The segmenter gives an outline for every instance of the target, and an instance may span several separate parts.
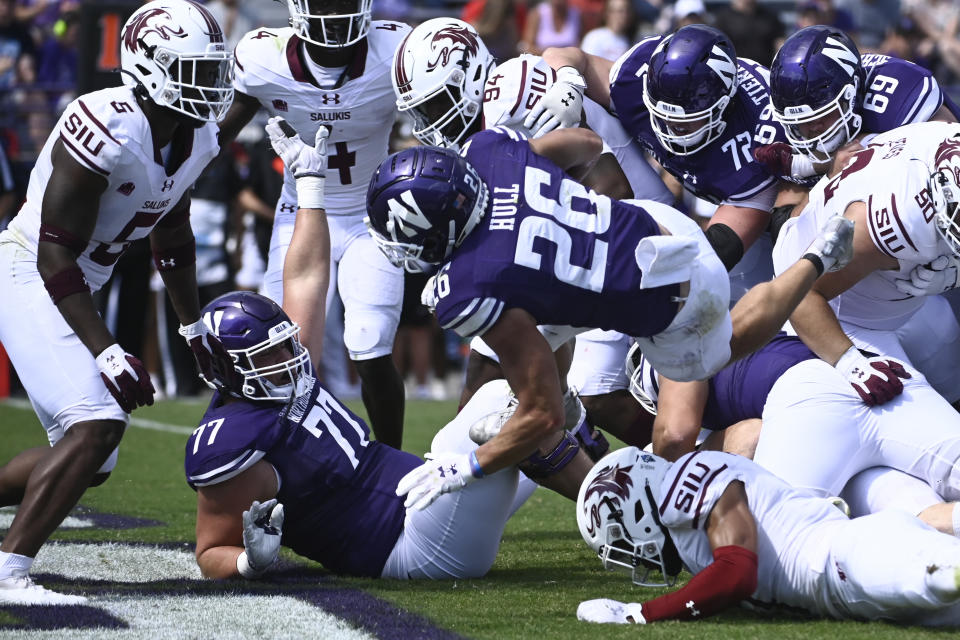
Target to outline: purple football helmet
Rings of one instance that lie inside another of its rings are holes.
[[[730,39],[719,30],[702,24],[697,24],[684,27],[662,39],[651,57],[643,78],[643,101],[650,114],[651,126],[660,143],[668,150],[677,155],[689,155],[702,149],[720,136],[726,127],[723,114],[738,87],[736,54]]]
[[[425,264],[441,264],[476,226],[485,214],[488,201],[488,189],[471,165],[451,149],[418,146],[393,154],[383,161],[371,179],[367,194],[367,215],[365,222],[374,240],[391,263],[414,273],[423,271]]]
[[[205,306],[201,314],[203,321],[220,340],[234,360],[236,370],[242,375],[242,383],[235,387],[226,387],[219,389],[236,397],[243,397],[253,400],[285,401],[309,391],[312,381],[312,369],[308,351],[299,341],[300,328],[273,300],[252,292],[238,291],[222,295]]]
[[[770,70],[771,99],[775,119],[783,125],[788,139],[793,147],[815,162],[827,162],[836,150],[853,139],[860,131],[862,119],[859,114],[865,79],[859,51],[853,41],[842,31],[828,26],[817,25],[801,29],[787,39],[776,55]]]

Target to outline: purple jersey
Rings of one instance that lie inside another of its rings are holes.
[[[930,71],[913,63],[897,58],[876,54],[861,55],[861,61],[866,73],[865,89],[859,111],[862,117],[861,134],[882,133],[906,124],[929,121],[944,102],[944,94]]]
[[[378,577],[402,530],[405,516],[404,498],[395,495],[396,484],[405,474],[423,462],[415,456],[369,440],[369,427],[316,382],[311,391],[288,406],[277,403],[254,403],[243,401],[220,405],[220,395],[216,393],[203,419],[186,444],[185,473],[192,489],[228,481],[262,459],[270,463],[280,477],[279,499],[286,513],[281,543],[298,553],[319,562],[334,573]]]
[[[776,184],[776,179],[754,160],[752,150],[755,146],[786,140],[782,127],[773,120],[769,94],[769,70],[745,58],[738,61],[738,88],[723,115],[726,125],[720,137],[698,152],[685,156],[676,156],[661,145],[653,130],[649,113],[642,99],[644,77],[648,63],[662,37],[652,37],[640,42],[618,60],[611,71],[610,97],[612,106],[624,127],[665,169],[682,183],[685,189],[698,197],[716,204],[727,202],[735,205],[739,202],[750,202],[761,192]]]
[[[709,429],[723,429],[742,420],[761,417],[767,397],[772,387],[785,371],[797,364],[817,357],[799,338],[781,333],[758,351],[724,368],[710,380],[710,390],[704,413],[702,427]]]
[[[678,284],[640,290],[641,273],[634,254],[640,239],[660,233],[657,223],[641,208],[587,190],[549,160],[534,153],[521,135],[499,126],[473,135],[462,151],[490,190],[490,204],[484,217],[431,282],[439,324],[466,337],[484,334],[507,308],[523,308],[541,324],[610,329],[634,336],[652,336],[668,326],[677,311]]]

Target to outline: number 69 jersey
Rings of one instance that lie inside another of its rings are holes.
[[[390,78],[393,52],[411,28],[401,23],[374,21],[353,62],[344,72],[343,79],[332,88],[320,88],[313,79],[303,49],[303,42],[291,28],[259,29],[249,33],[237,44],[234,85],[236,90],[256,98],[269,113],[285,118],[306,143],[312,145],[319,127],[326,124],[331,130],[327,143],[329,167],[326,176],[326,202],[328,215],[363,214],[368,181],[387,153],[389,137],[396,114],[395,98]],[[284,169],[285,193],[295,203],[295,185],[289,170]]]
[[[262,459],[274,466],[280,485],[277,497],[285,509],[282,544],[338,573],[378,577],[404,526],[404,498],[395,495],[396,484],[408,472],[422,463],[418,457],[369,440],[369,428],[316,381],[311,390],[288,405],[239,401],[222,405],[216,393],[201,423],[186,443],[185,470],[188,483],[194,489],[226,482]]]
[[[521,134],[499,127],[474,134],[466,143],[462,152],[489,188],[490,202],[485,216],[426,287],[425,297],[434,296],[436,314],[441,325],[468,338],[488,331],[506,308],[521,308],[529,312],[539,324],[566,325],[574,327],[612,329],[634,336],[650,336],[665,329],[677,312],[678,285],[641,289],[641,274],[634,251],[644,237],[660,235],[659,226],[644,209],[589,191],[547,159],[534,153]]]
[[[208,123],[197,129],[182,128],[171,144],[169,161],[166,168],[158,150],[153,148],[150,125],[137,103],[130,87],[116,87],[89,93],[78,98],[68,105],[42,149],[30,177],[25,204],[9,226],[9,231],[18,243],[35,253],[37,249],[43,196],[53,171],[52,152],[57,141],[80,165],[105,178],[107,187],[100,199],[97,218],[89,243],[76,260],[91,288],[97,291],[109,278],[114,265],[131,241],[146,237],[159,220],[176,205],[219,151],[217,124]]]

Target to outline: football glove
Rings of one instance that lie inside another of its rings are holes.
[[[895,285],[900,292],[917,297],[937,295],[958,287],[958,263],[955,257],[943,255],[937,258],[926,265],[918,265],[911,272],[908,279],[895,279]]]
[[[610,599],[601,598],[592,600],[582,601],[577,608],[577,616],[578,620],[597,623],[638,624],[647,624],[642,612],[642,603],[623,603]]]
[[[801,179],[816,175],[816,170],[812,162],[805,156],[795,152],[792,146],[783,142],[776,142],[771,144],[759,146],[753,150],[754,159],[773,175],[782,178],[794,178]]]
[[[325,174],[327,165],[326,139],[329,135],[329,128],[325,126],[318,127],[313,148],[304,143],[297,132],[281,117],[275,116],[269,119],[266,129],[271,145],[286,167],[295,178],[299,208],[312,209],[324,209]]]
[[[244,551],[238,559],[238,569],[243,576],[249,578],[256,577],[266,571],[277,559],[280,547],[284,512],[283,505],[274,498],[263,503],[254,500],[249,509],[242,513],[243,542]]]
[[[823,272],[837,271],[849,264],[853,257],[854,222],[838,215],[832,217],[825,222],[818,236],[806,251],[804,257],[814,257],[818,259]],[[811,260],[815,265],[817,261]]]
[[[425,455],[426,460],[423,464],[407,473],[398,483],[396,490],[396,496],[407,496],[404,505],[406,509],[423,510],[444,494],[458,491],[483,476],[474,474],[470,459],[472,454],[450,453],[429,453]]]
[[[126,353],[119,344],[113,344],[101,352],[95,359],[101,377],[106,387],[119,405],[126,413],[130,413],[139,406],[146,405],[152,405],[155,389],[143,364],[138,358]]]
[[[905,363],[895,358],[886,356],[866,357],[853,345],[840,358],[834,367],[841,373],[868,406],[884,404],[903,392],[902,379],[908,379],[912,377],[905,367]]]
[[[178,333],[185,338],[194,356],[198,366],[201,378],[209,385],[215,387],[238,388],[241,381],[241,375],[236,369],[233,359],[224,347],[218,337],[212,332],[202,320],[198,320],[192,324],[179,326]]]
[[[538,138],[555,129],[579,126],[583,107],[583,95],[586,89],[586,83],[581,73],[571,66],[565,66],[558,70],[556,80],[524,120],[523,126],[532,138]]]

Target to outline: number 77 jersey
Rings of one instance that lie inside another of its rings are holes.
[[[642,272],[637,264],[636,249],[642,238],[661,235],[657,222],[640,207],[599,195],[573,180],[552,162],[534,153],[522,135],[500,126],[471,136],[462,151],[490,190],[490,205],[484,217],[428,285],[426,296],[434,298],[436,314],[441,325],[465,337],[485,334],[506,308],[523,308],[540,324],[616,330],[632,336],[651,336],[667,327],[677,312],[678,285],[641,289]],[[666,206],[648,201],[649,206]]]

